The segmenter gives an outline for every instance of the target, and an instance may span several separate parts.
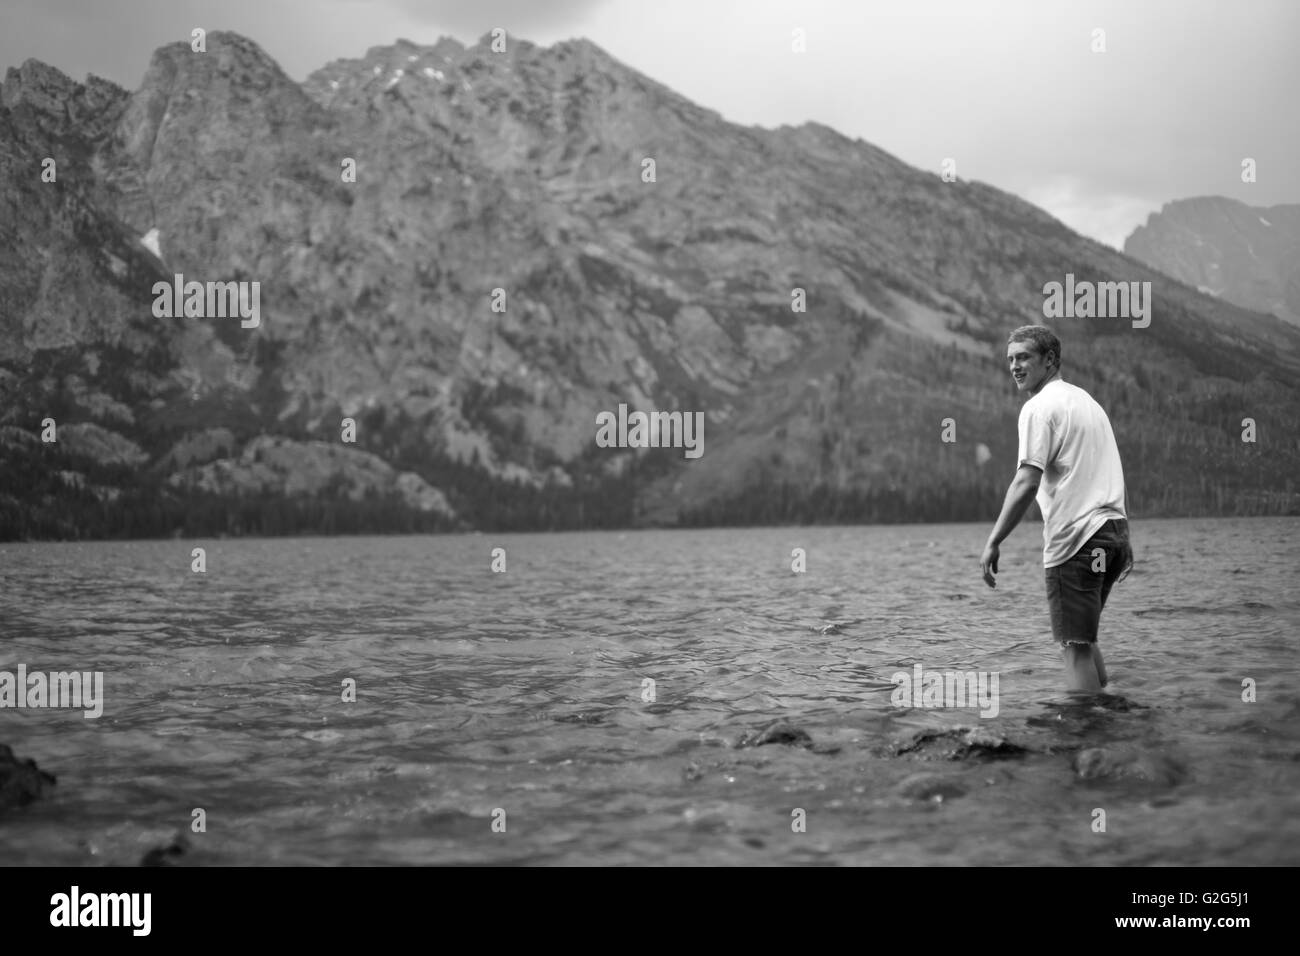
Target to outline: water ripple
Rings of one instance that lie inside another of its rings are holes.
[[[1004,544],[998,590],[985,589],[976,566],[987,527],[971,525],[570,534],[11,545],[0,547],[0,669],[103,671],[106,702],[99,720],[73,710],[0,709],[0,739],[59,776],[52,797],[0,820],[0,854],[7,863],[130,864],[206,809],[210,829],[190,838],[209,862],[271,865],[353,863],[712,864],[795,863],[1294,864],[1300,860],[1300,696],[1294,643],[1300,605],[1291,595],[1300,541],[1296,519],[1135,522],[1139,567],[1114,593],[1101,627],[1114,694],[1102,700],[1065,694],[1046,617],[1036,526]],[[896,707],[894,674],[930,669],[999,672],[998,716],[983,719],[978,708]],[[1125,841],[1097,841],[1087,825],[1099,801],[1133,821]],[[778,719],[808,733],[812,745],[744,745]],[[791,548],[807,550],[808,572],[789,571]],[[190,571],[192,547],[207,548],[207,573]],[[507,550],[508,572],[490,571],[494,547]],[[807,833],[790,828],[796,807],[808,814]]]

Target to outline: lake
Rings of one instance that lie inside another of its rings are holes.
[[[0,670],[103,672],[102,717],[69,708],[0,708],[0,739],[59,778],[49,797],[0,818],[0,863],[68,865],[130,864],[185,831],[192,861],[240,865],[426,864],[1223,865],[1300,863],[1300,518],[1133,520],[1136,569],[1113,591],[1100,628],[1111,684],[1104,696],[1068,695],[1046,614],[1039,524],[1023,524],[1003,546],[997,590],[984,586],[978,562],[989,524],[26,544],[0,545]],[[997,707],[897,705],[893,674],[939,671],[997,673]],[[792,725],[755,747],[760,729],[779,719]],[[206,571],[191,571],[191,548],[205,548]],[[791,572],[794,548],[806,552],[806,572]],[[504,549],[505,572],[492,571],[495,548]]]

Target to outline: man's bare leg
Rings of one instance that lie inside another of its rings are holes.
[[[1092,644],[1092,653],[1101,688],[1105,688],[1108,683],[1108,678],[1101,650],[1099,644]]]
[[[1066,670],[1066,681],[1068,690],[1098,693],[1102,690],[1093,645],[1083,644],[1065,644],[1062,649]]]

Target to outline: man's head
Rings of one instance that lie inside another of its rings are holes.
[[[1013,331],[1008,338],[1007,353],[1008,364],[1019,391],[1035,395],[1049,380],[1059,377],[1061,358],[1061,347],[1059,339],[1051,330],[1043,326],[1023,326]]]

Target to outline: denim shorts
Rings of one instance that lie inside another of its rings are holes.
[[[1133,556],[1126,519],[1110,519],[1080,549],[1077,553],[1061,565],[1046,569],[1046,589],[1053,636],[1063,646],[1070,644],[1096,644],[1100,616],[1113,585],[1131,570]]]

